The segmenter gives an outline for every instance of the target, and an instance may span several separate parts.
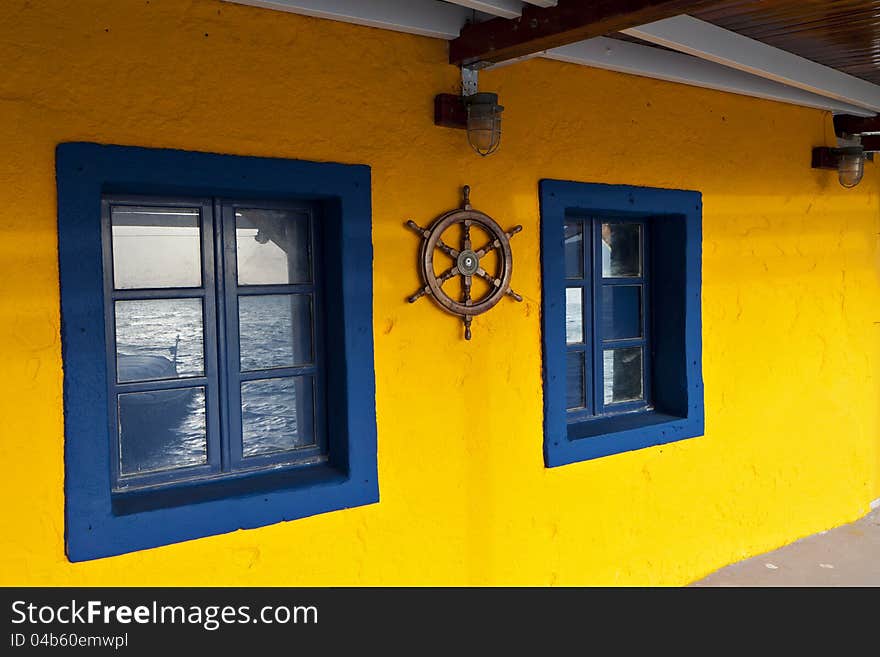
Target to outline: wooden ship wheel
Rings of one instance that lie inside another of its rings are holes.
[[[470,186],[464,186],[462,208],[445,213],[436,219],[429,228],[422,228],[410,219],[405,225],[420,234],[423,238],[419,258],[419,266],[423,287],[407,299],[411,304],[423,296],[431,296],[442,309],[461,318],[464,324],[466,340],[471,340],[471,324],[474,316],[485,312],[493,307],[506,295],[521,303],[522,297],[510,288],[512,269],[512,256],[509,242],[511,237],[522,230],[520,224],[505,232],[497,222],[487,215],[472,208],[469,198]],[[444,291],[443,285],[457,276],[461,279],[461,299],[455,299]],[[456,226],[460,227],[460,246],[456,249],[443,240],[444,233]],[[474,227],[488,236],[488,241],[479,248],[473,248],[471,232]],[[472,293],[475,276],[488,283],[488,290],[474,298]],[[440,274],[434,260],[437,253],[445,255],[450,261]],[[485,258],[492,252],[496,253],[494,272],[484,270]]]

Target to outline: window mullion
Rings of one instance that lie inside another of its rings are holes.
[[[582,297],[582,317],[584,348],[583,356],[584,368],[584,386],[585,404],[590,415],[596,413],[593,378],[593,359],[592,352],[595,335],[593,324],[592,273],[592,221],[584,218],[581,222],[582,244],[582,279],[581,283]]]
[[[650,283],[652,278],[650,269],[652,265],[650,255],[650,242],[649,227],[647,222],[642,222],[640,247],[642,259],[642,268],[641,305],[642,315],[641,320],[642,336],[644,340],[643,353],[643,360],[642,385],[645,404],[653,407],[652,375],[654,364],[652,352],[652,341]]]
[[[214,298],[216,306],[216,328],[217,342],[216,357],[218,364],[218,381],[220,428],[219,442],[221,457],[221,471],[226,472],[230,469],[230,437],[231,433],[230,422],[229,389],[229,355],[228,312],[226,300],[226,272],[227,268],[225,242],[225,217],[219,200],[213,199],[214,228],[213,233],[214,273],[215,277]]]
[[[601,218],[590,218],[590,234],[591,238],[590,251],[591,259],[589,272],[590,276],[590,297],[592,338],[590,354],[591,358],[592,410],[594,415],[598,416],[604,412],[603,380],[602,339],[600,328],[600,311],[599,302],[602,286],[602,259]]]
[[[222,418],[219,379],[220,368],[218,358],[217,310],[214,292],[217,282],[215,266],[216,256],[214,249],[214,233],[217,220],[211,200],[205,200],[201,205],[202,225],[201,233],[202,243],[202,290],[203,322],[202,327],[205,364],[206,418],[206,437],[209,462],[213,471],[222,470],[222,452],[220,440],[221,430],[220,423]]]

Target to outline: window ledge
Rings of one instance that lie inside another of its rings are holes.
[[[625,414],[592,419],[570,424],[568,428],[568,439],[573,440],[596,437],[633,429],[639,429],[686,419],[678,416],[652,411]]]
[[[116,491],[112,494],[113,514],[124,515],[165,508],[184,506],[232,497],[261,496],[278,491],[291,491],[302,490],[321,485],[337,485],[348,481],[348,476],[329,465],[324,463],[312,465],[280,469],[273,472],[259,471],[242,476],[196,482],[190,482],[153,489],[140,489]]]
[[[655,411],[621,415],[582,421],[567,426],[567,433],[547,443],[545,453],[546,466],[553,467],[654,446],[703,435],[702,416],[688,418]]]

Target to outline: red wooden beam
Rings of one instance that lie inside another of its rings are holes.
[[[870,117],[861,117],[849,115],[835,115],[834,120],[835,130],[838,136],[851,135],[855,135],[868,132],[880,132],[880,116]]]
[[[880,152],[880,135],[865,135],[861,137],[860,142],[866,153]]]
[[[538,52],[659,20],[711,5],[719,4],[719,0],[560,0],[556,6],[545,8],[525,4],[521,17],[512,19],[496,18],[481,23],[469,24],[462,29],[459,37],[450,42],[450,63],[458,65],[478,65],[482,63],[496,63],[529,55]]]

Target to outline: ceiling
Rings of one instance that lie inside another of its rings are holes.
[[[880,0],[772,0],[763,2],[727,2],[713,8],[699,9],[689,12],[692,16],[800,56],[880,85]]]
[[[880,0],[527,0],[268,0],[226,0],[249,5],[450,40],[450,55],[467,51],[474,57],[454,59],[462,64],[499,66],[536,56],[828,110],[838,114],[872,116],[880,111]],[[554,33],[524,37],[527,46],[521,49],[521,37],[533,27],[537,33],[555,21],[560,26]],[[496,45],[513,39],[515,45]]]
[[[702,20],[872,82],[880,84],[880,0],[732,0],[718,2],[713,6],[690,9],[687,13]],[[524,5],[551,6],[557,3],[551,0],[524,2],[510,0],[459,2],[444,0],[444,4],[463,5],[486,8],[495,4],[494,15],[509,18],[519,15]],[[473,10],[473,20],[478,22],[491,18],[492,14]],[[616,32],[612,37],[633,41],[633,38]]]

